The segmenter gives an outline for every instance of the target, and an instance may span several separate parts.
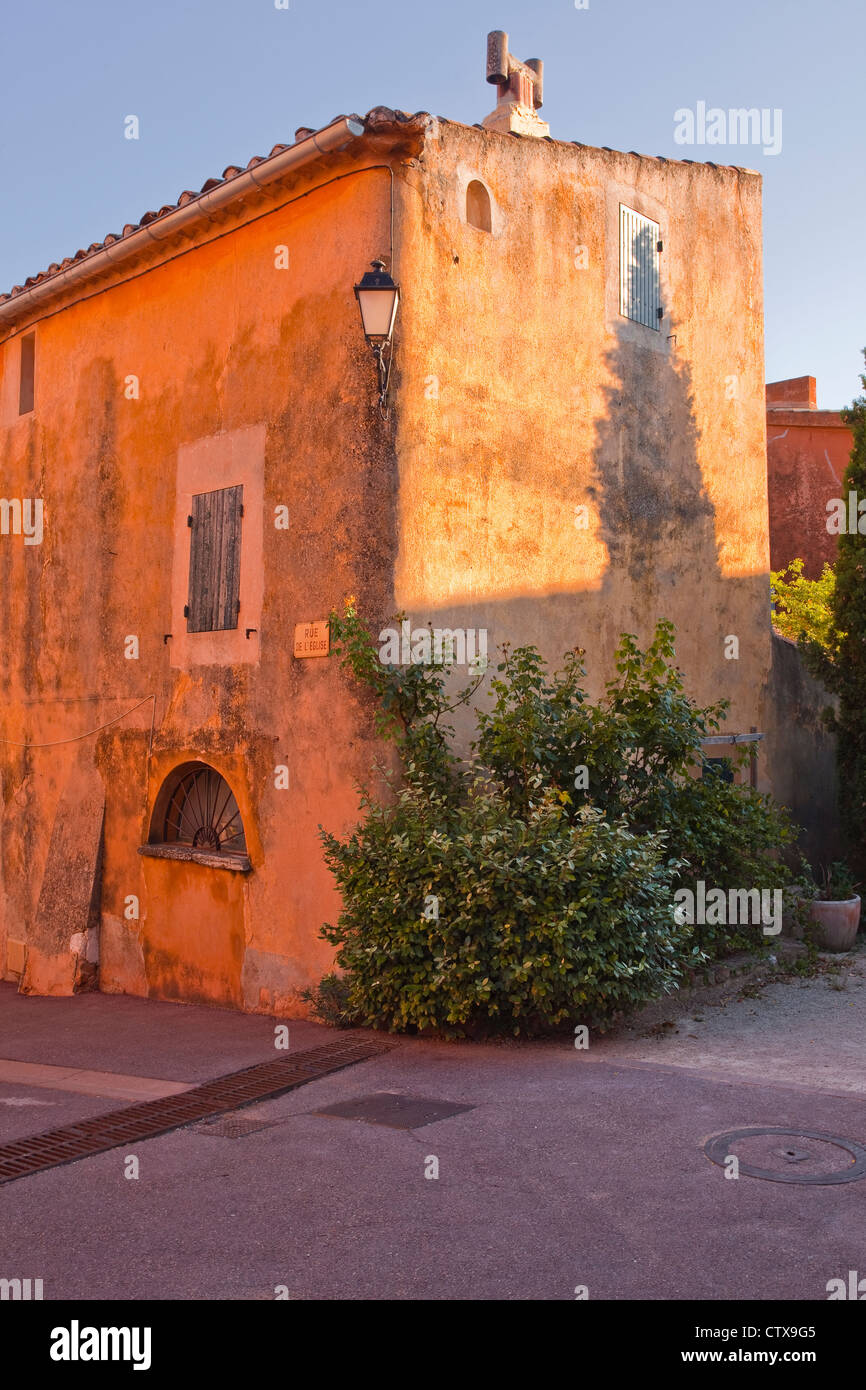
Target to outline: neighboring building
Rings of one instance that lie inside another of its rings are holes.
[[[775,786],[764,404],[760,179],[754,172],[550,140],[539,117],[541,64],[516,64],[495,35],[488,73],[501,95],[487,128],[378,108],[298,137],[34,277],[0,300],[0,457],[10,525],[0,539],[2,646],[0,967],[27,992],[67,993],[97,979],[103,990],[293,1014],[332,958],[317,929],[339,909],[316,827],[342,832],[358,818],[357,788],[378,749],[369,705],[333,661],[314,656],[316,633],[294,635],[354,593],[360,613],[379,626],[401,608],[414,624],[486,632],[491,658],[499,642],[535,642],[553,662],[574,645],[586,648],[593,691],[601,692],[621,631],[647,638],[663,615],[678,625],[678,659],[698,700],[730,699],[729,733],[765,732],[756,774],[761,787]],[[352,285],[379,255],[401,285],[388,418],[379,415],[373,361],[362,334]],[[798,763],[789,725],[780,784],[820,789]],[[43,505],[44,537],[36,543],[36,501]]]
[[[842,422],[840,412],[816,409],[816,378],[807,376],[766,384],[767,448],[771,569],[782,570],[795,558],[804,559],[803,575],[813,579],[820,577],[825,563],[835,564],[838,536],[832,510],[828,515],[828,502],[844,498],[846,514],[848,505],[843,480],[853,444],[852,430]]]

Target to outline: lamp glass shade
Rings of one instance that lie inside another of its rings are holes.
[[[359,284],[353,287],[358,301],[365,335],[368,340],[391,340],[399,299],[399,288],[384,269],[383,262],[374,262],[372,271],[366,273]]]

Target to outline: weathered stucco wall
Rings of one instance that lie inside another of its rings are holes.
[[[103,989],[295,1013],[298,989],[319,978],[333,956],[316,931],[339,907],[320,849],[317,825],[340,830],[358,818],[354,781],[367,773],[374,752],[369,716],[333,661],[292,657],[294,624],[325,616],[351,592],[365,611],[391,606],[395,471],[389,429],[375,410],[375,375],[351,288],[374,256],[390,252],[390,173],[335,155],[327,164],[224,218],[191,246],[189,239],[153,254],[173,257],[158,267],[146,262],[36,323],[36,411],[18,417],[18,336],[0,346],[0,441],[4,496],[44,499],[44,542],[26,548],[20,535],[0,537],[3,738],[21,743],[59,746],[24,749],[2,744],[2,967],[18,976],[24,941],[42,986],[66,990],[72,977],[62,941],[43,948],[34,925],[58,808],[80,757],[97,770],[105,791],[100,984]],[[245,482],[240,628],[220,655],[219,634],[187,635],[176,513],[186,494],[209,485]],[[249,875],[139,856],[158,789],[173,767],[193,758],[208,762],[227,778],[241,807],[252,866]],[[92,738],[67,742],[132,710],[142,707]],[[275,789],[276,766],[289,767],[289,790]],[[275,507],[288,506],[289,530],[275,529]],[[288,247],[288,270],[275,267],[279,246]],[[126,657],[128,636],[138,637],[138,659]],[[130,376],[138,377],[138,399],[128,398]],[[74,922],[63,922],[59,936],[71,940]]]
[[[767,450],[771,565],[774,570],[784,569],[795,557],[804,559],[803,574],[812,579],[820,578],[825,563],[835,564],[839,533],[828,531],[827,503],[833,499],[844,499],[847,519],[848,493],[842,484],[853,444],[852,433],[836,412],[776,407],[767,409]]]
[[[699,700],[731,699],[729,729],[743,731],[762,726],[762,694],[770,667],[762,310],[760,178],[751,173],[525,139],[440,122],[432,132],[405,196],[400,272],[407,287],[400,325],[398,443],[400,486],[396,598],[417,623],[488,629],[491,650],[502,641],[536,643],[552,661],[576,644],[586,648],[591,688],[601,691],[621,631],[647,638],[659,616],[677,623],[679,662]],[[658,332],[619,316],[618,203],[660,222],[662,324]],[[466,225],[464,189],[472,177],[485,183],[494,202],[491,233]],[[739,659],[725,659],[726,637],[739,640]],[[575,526],[578,506],[588,507],[588,529]]]

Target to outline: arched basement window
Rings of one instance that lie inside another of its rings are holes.
[[[222,775],[208,764],[186,763],[173,771],[163,784],[155,804],[148,844],[141,847],[140,853],[154,857],[186,859],[217,867],[240,869],[250,869],[243,823],[237,801],[228,783]]]
[[[478,229],[489,233],[492,229],[492,220],[490,196],[485,186],[478,180],[473,180],[468,183],[466,194],[466,219],[468,223]]]

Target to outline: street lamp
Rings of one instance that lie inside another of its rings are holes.
[[[358,301],[365,337],[372,349],[376,360],[379,384],[379,410],[386,417],[386,403],[391,363],[391,353],[390,348],[399,300],[399,289],[386,270],[384,261],[378,259],[371,262],[371,270],[366,272],[359,284],[354,285],[354,292]],[[386,358],[384,352],[385,348],[390,349]]]

